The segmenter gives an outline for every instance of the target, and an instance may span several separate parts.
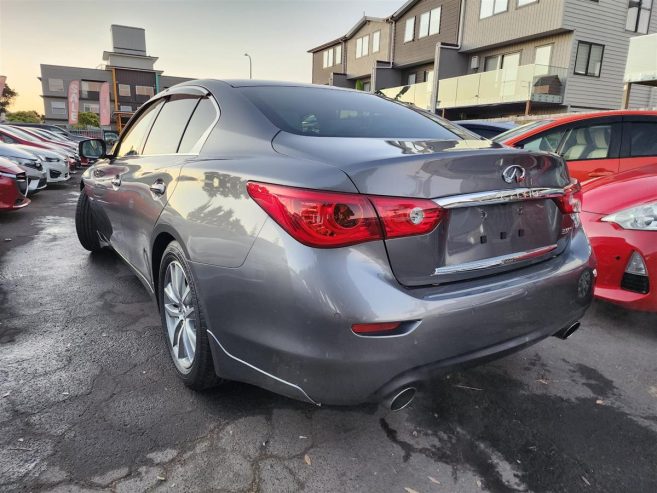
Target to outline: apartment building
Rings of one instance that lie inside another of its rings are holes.
[[[156,93],[190,78],[164,76],[162,70],[155,70],[154,65],[158,58],[146,54],[145,29],[126,26],[112,25],[110,29],[113,47],[112,51],[104,51],[102,57],[104,64],[101,68],[86,68],[67,66],[42,64],[40,77],[44,107],[45,123],[64,125],[68,122],[68,88],[71,81],[80,80],[79,111],[100,113],[100,86],[107,81],[110,86],[110,105],[112,109],[112,128],[120,131],[122,127],[140,106]]]
[[[650,0],[416,0],[408,2],[383,21],[391,25],[390,55],[386,62],[376,61],[371,64],[373,84],[369,89],[382,91],[385,95],[441,112],[449,117],[462,118],[612,109],[620,108],[623,103],[623,80],[630,38],[657,31],[657,19]],[[657,93],[653,88],[644,86],[631,91],[628,107],[656,107]],[[338,69],[348,74],[350,70],[348,61]],[[316,78],[314,83],[331,83]]]

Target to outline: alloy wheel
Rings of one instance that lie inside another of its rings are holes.
[[[185,373],[189,370],[194,361],[196,346],[197,327],[192,298],[191,288],[182,265],[174,259],[167,267],[164,283],[164,309],[168,336],[174,362],[179,369]]]

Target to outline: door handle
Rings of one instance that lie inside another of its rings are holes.
[[[163,182],[158,180],[150,186],[150,191],[157,195],[162,195],[164,194],[166,190],[166,186]]]
[[[613,172],[609,171],[599,170],[601,171],[594,171],[589,173],[588,176],[592,178],[597,177],[602,177],[609,176],[613,174]]]
[[[120,175],[116,175],[115,177],[111,179],[111,184],[116,187],[120,187],[121,185],[121,177]]]

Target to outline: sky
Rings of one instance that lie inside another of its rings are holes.
[[[311,56],[306,50],[345,34],[364,15],[382,17],[392,14],[406,0],[137,0],[125,1],[103,0],[0,0],[0,75],[7,75],[7,84],[20,94],[9,111],[34,110],[43,113],[40,81],[40,63],[94,68],[102,64],[102,52],[111,50],[110,24],[119,24],[145,28],[147,53],[160,58],[154,65],[166,75],[200,78],[248,78],[248,60],[243,53],[248,52],[253,59],[253,78],[311,82]]]

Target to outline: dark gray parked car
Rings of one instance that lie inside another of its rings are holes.
[[[110,245],[133,269],[158,302],[168,346],[177,372],[187,385],[200,389],[224,379],[243,381],[314,403],[346,404],[385,399],[393,409],[409,403],[419,382],[447,369],[492,359],[554,335],[569,336],[590,303],[595,268],[589,244],[579,224],[577,192],[558,156],[507,148],[482,140],[464,140],[460,128],[368,93],[317,86],[263,82],[200,80],[176,86],[157,95],[137,112],[108,156],[102,156],[103,141],[81,142],[81,155],[104,158],[84,172],[76,219],[80,242],[91,251]]]

